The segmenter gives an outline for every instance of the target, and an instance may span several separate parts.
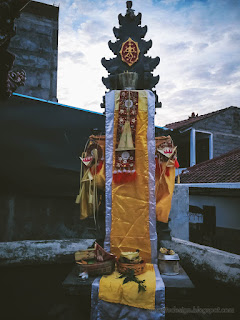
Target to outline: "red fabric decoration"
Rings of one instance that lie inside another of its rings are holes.
[[[124,183],[131,182],[135,180],[137,176],[136,171],[134,172],[121,172],[113,173],[113,181],[116,183]]]
[[[96,169],[93,167],[90,168],[91,174],[94,175],[96,171],[96,174],[98,174],[102,168],[103,164],[103,160],[100,160],[97,165]]]
[[[169,167],[166,167],[166,170],[165,175],[169,177],[170,172]]]
[[[179,164],[177,159],[176,157],[175,162],[174,164],[175,168],[179,168]]]
[[[118,148],[123,131],[126,121],[130,121],[130,126],[132,138],[132,142],[134,147],[135,148],[135,140],[137,120],[138,108],[138,92],[132,91],[128,91],[120,91],[120,97],[118,115],[117,133],[116,140],[115,161],[114,165],[115,171],[113,179],[115,183],[123,183],[133,181],[135,176],[134,172],[135,168],[135,149],[127,149],[129,148],[127,146],[118,150]],[[126,103],[129,102],[131,107],[127,107]]]

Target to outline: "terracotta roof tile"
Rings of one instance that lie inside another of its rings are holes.
[[[240,182],[240,148],[239,148],[220,156],[196,165],[185,170],[180,174],[181,183],[213,183],[236,182]]]
[[[231,106],[220,110],[218,110],[213,112],[198,116],[192,116],[187,119],[180,121],[172,123],[166,125],[164,126],[170,129],[178,129],[180,128],[189,126],[194,123],[204,119],[218,114],[231,108],[236,108],[238,107]]]

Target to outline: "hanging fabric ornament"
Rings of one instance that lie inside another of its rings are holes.
[[[156,160],[155,183],[156,207],[156,215],[157,221],[167,223],[171,207],[171,203],[175,182],[175,168],[179,166],[177,159],[177,148],[174,144],[170,136],[164,136],[155,138],[156,145],[155,162]]]
[[[93,215],[96,228],[98,228],[97,220],[98,216],[98,211],[99,205],[97,187],[97,176],[101,169],[104,161],[103,156],[103,151],[101,147],[97,142],[96,139],[92,139],[91,136],[87,143],[84,151],[81,157],[80,156],[81,161],[80,182],[80,188],[79,193],[76,199],[76,203],[80,204],[80,213],[81,211],[80,219],[84,219],[88,217]]]
[[[101,147],[98,143],[94,142],[93,142],[88,146],[87,151],[87,156],[91,157],[95,160],[93,162],[92,160],[92,165],[90,165],[90,170],[93,175],[98,174],[101,169],[103,165],[103,160],[102,155],[103,157],[103,152]]]
[[[92,164],[93,157],[92,156],[88,157],[90,156],[82,156],[84,157],[80,157],[80,159],[86,167],[90,167]]]
[[[138,108],[138,92],[134,91],[127,90],[120,92],[119,108],[118,113],[117,136],[116,146],[115,153],[115,169],[113,173],[113,179],[115,183],[124,183],[129,182],[135,180],[136,176],[135,165],[135,137],[137,120]]]
[[[177,158],[175,158],[175,163],[174,164],[175,168],[179,168],[179,164]]]
[[[157,137],[156,140],[156,153],[155,157],[156,165],[156,171],[155,173],[156,177],[160,178],[161,180],[161,176],[164,174],[168,177],[170,173],[169,169],[172,167],[179,168],[179,164],[177,160],[177,148],[174,144],[172,138],[169,136],[163,136],[161,137]],[[162,163],[166,163],[165,170],[162,170]]]

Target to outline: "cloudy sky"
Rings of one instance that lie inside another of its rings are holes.
[[[147,25],[148,29],[145,40],[153,39],[153,45],[147,54],[153,57],[159,56],[161,61],[154,74],[160,74],[160,80],[156,88],[159,99],[163,105],[162,109],[158,109],[155,120],[156,124],[162,126],[168,123],[188,118],[193,111],[199,115],[227,107],[231,105],[240,106],[240,0],[133,0],[133,7],[136,13],[142,12],[142,26]],[[105,88],[101,80],[102,76],[107,77],[107,72],[101,64],[101,57],[112,58],[113,54],[108,47],[108,40],[116,41],[112,31],[113,26],[118,27],[118,14],[126,12],[126,0],[42,0],[42,2],[60,6],[59,29],[58,86],[58,99],[60,103],[95,111],[102,112],[100,105]]]

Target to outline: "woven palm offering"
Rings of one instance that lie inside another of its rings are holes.
[[[139,275],[145,272],[146,263],[143,261],[139,254],[139,251],[135,251],[137,252],[122,252],[118,261],[117,262],[117,266],[118,272],[123,274],[128,272],[130,270],[134,270],[134,275]]]
[[[95,245],[94,249],[90,249],[82,251],[79,251],[75,253],[75,260],[78,267],[78,271],[81,273],[82,272],[87,272],[89,276],[107,275],[112,273],[115,269],[115,263],[116,257],[112,254],[105,251],[99,244],[95,243]]]

